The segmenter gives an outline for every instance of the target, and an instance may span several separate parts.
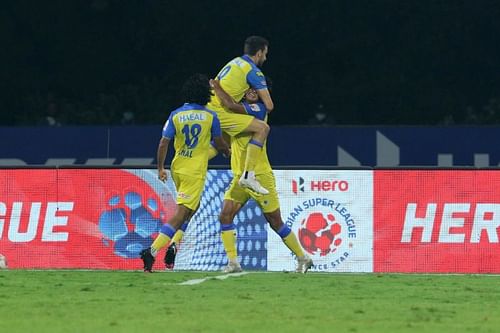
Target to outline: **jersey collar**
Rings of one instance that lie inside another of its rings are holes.
[[[243,59],[256,66],[256,65],[252,59],[251,59],[249,55],[246,54],[242,56]]]

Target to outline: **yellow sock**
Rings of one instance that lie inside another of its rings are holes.
[[[253,171],[255,168],[257,162],[257,158],[258,156],[262,151],[262,143],[259,143],[259,142],[252,139],[247,146],[246,156],[245,163],[245,171]]]
[[[156,253],[159,251],[170,242],[171,238],[168,236],[160,232],[154,241],[151,246],[151,252],[153,256],[156,256]]]
[[[303,249],[300,245],[296,236],[293,232],[290,232],[286,237],[282,238],[283,241],[288,248],[298,257],[303,257],[304,255]]]
[[[225,227],[225,225],[222,225],[223,230],[221,232],[221,237],[227,256],[229,260],[233,260],[237,258],[236,238],[236,234],[234,224],[229,227]],[[228,229],[226,230],[223,229]]]
[[[171,241],[172,243],[176,243],[178,245],[182,238],[184,234],[183,230],[179,229],[175,234]]]

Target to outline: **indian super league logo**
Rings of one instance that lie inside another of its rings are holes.
[[[312,256],[315,263],[313,269],[318,270],[323,270],[336,268],[349,258],[351,250],[354,247],[357,234],[356,224],[354,218],[347,207],[343,204],[327,198],[316,197],[303,201],[294,207],[287,218],[286,223],[296,231],[300,242],[305,251]]]

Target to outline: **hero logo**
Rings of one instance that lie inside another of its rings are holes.
[[[7,204],[0,201],[0,240],[3,239],[4,228],[7,230],[7,236],[8,240],[15,243],[30,242],[36,238],[40,222],[43,224],[41,239],[42,242],[66,242],[68,239],[68,232],[55,232],[53,228],[67,226],[69,217],[61,215],[61,212],[70,212],[73,210],[74,202],[48,202],[46,206],[45,215],[41,222],[40,219],[42,208],[42,202],[32,202],[30,207],[28,216],[23,216],[23,202],[13,202],[10,208],[10,216],[7,216]],[[25,217],[28,219],[27,227],[21,228],[22,221],[20,219]],[[6,220],[8,226],[6,228]],[[20,231],[24,229],[27,231]]]
[[[343,263],[349,257],[357,235],[357,230],[355,220],[346,206],[331,199],[318,197],[305,200],[293,208],[285,222],[290,228],[295,224],[298,228],[297,234],[301,244],[306,251],[315,257],[315,264],[312,269],[318,271],[333,269],[337,267]]]
[[[339,191],[344,192],[349,189],[349,183],[344,180],[311,180],[309,183],[309,191]],[[296,180],[292,180],[292,191],[294,194],[298,194],[298,192],[305,192],[305,181],[303,177],[299,177],[298,181]]]
[[[442,208],[442,214],[436,213],[438,209],[438,203],[429,203],[426,207],[425,216],[417,217],[417,203],[408,203],[406,209],[404,224],[401,239],[401,243],[410,243],[415,229],[422,230],[420,241],[422,243],[431,243],[435,224],[441,215],[438,237],[437,243],[463,243],[467,241],[471,243],[480,243],[482,239],[486,239],[491,243],[499,243],[497,230],[500,226],[500,204],[486,203],[479,203],[475,204],[465,203],[446,203]],[[472,219],[472,227],[466,225],[465,221]],[[467,236],[464,231],[467,230]],[[462,232],[458,231],[462,228]]]
[[[304,192],[304,179],[301,177],[299,177],[298,183],[296,180],[292,180],[292,190],[295,195],[296,193],[297,195],[298,191]]]

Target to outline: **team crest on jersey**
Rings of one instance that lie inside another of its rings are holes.
[[[249,105],[251,109],[251,110],[256,112],[261,111],[259,105],[257,104],[249,104]]]
[[[178,192],[178,197],[184,199],[190,199],[191,197],[192,196],[188,194],[183,192]]]

